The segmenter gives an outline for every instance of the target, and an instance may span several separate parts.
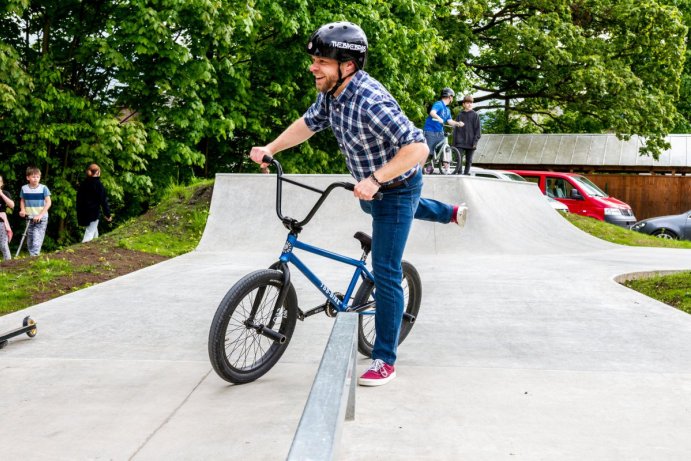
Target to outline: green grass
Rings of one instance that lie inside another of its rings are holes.
[[[0,271],[0,289],[3,293],[3,297],[0,301],[0,314],[4,314],[15,311],[18,305],[22,305],[24,300],[29,296],[32,291],[44,289],[49,282],[57,277],[70,276],[74,270],[69,262],[61,260],[53,260],[49,258],[37,258],[29,264],[27,270],[17,272],[5,271]]]
[[[629,230],[622,227],[591,218],[570,213],[565,215],[566,219],[582,230],[590,234],[603,240],[618,244],[632,246],[664,247],[673,248],[686,248],[691,249],[691,241],[678,241],[667,239],[663,239],[638,232]]]
[[[687,313],[691,314],[691,271],[687,271],[674,274],[626,281],[624,285],[648,296],[675,307]]]
[[[106,238],[116,241],[118,246],[122,248],[156,254],[168,257],[173,257],[192,251],[197,245],[203,233],[208,215],[208,204],[198,199],[195,194],[213,184],[213,180],[204,180],[196,183],[191,186],[173,186],[169,187],[161,203],[143,217],[132,219],[109,234]],[[196,206],[201,203],[205,203],[204,207]]]

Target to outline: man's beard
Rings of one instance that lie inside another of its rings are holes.
[[[325,76],[323,80],[320,80],[319,85],[317,85],[317,87],[318,91],[325,94],[327,93],[332,89],[333,89],[336,84],[337,80],[330,77]]]

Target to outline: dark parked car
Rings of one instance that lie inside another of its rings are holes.
[[[638,222],[631,226],[632,230],[663,238],[678,240],[679,239],[691,240],[691,209],[689,211],[676,215],[658,217],[646,219]]]

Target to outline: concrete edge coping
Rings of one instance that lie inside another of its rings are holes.
[[[668,275],[682,272],[686,272],[688,270],[655,270],[651,271],[644,271],[621,274],[614,277],[613,278],[614,281],[620,284],[624,284],[624,283],[629,281],[650,278],[658,276]]]

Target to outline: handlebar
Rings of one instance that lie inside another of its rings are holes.
[[[355,184],[347,182],[335,182],[328,185],[326,189],[322,190],[296,181],[285,177],[283,171],[281,164],[274,158],[266,154],[262,159],[263,162],[273,165],[276,169],[277,178],[276,201],[276,212],[279,219],[283,222],[284,226],[292,232],[300,232],[302,229],[313,217],[331,192],[333,189],[341,187],[350,191],[354,191]],[[320,197],[304,219],[300,220],[301,221],[282,215],[282,187],[284,181],[302,188],[321,194]],[[377,192],[373,198],[379,200],[383,197],[381,192]]]
[[[463,128],[464,125],[460,127],[454,126],[456,125],[444,124],[443,127],[444,134],[448,136],[449,135],[453,134],[455,128]]]

